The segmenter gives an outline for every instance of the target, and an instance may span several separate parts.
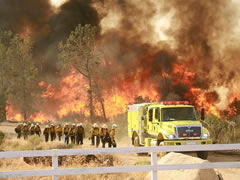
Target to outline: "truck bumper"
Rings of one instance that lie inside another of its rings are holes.
[[[166,145],[168,146],[179,145],[199,145],[212,144],[212,140],[211,139],[207,139],[205,140],[167,140],[163,142],[165,146]]]

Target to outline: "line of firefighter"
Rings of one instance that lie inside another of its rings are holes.
[[[54,124],[46,125],[45,130],[44,128],[43,134],[45,137],[45,142],[49,142],[49,136],[51,140],[52,141],[56,140],[56,136],[58,136],[58,140],[61,141],[61,138],[63,134],[64,136],[64,142],[65,144],[69,144],[69,136],[72,144],[83,144],[83,139],[85,136],[85,132],[82,123],[77,124],[72,124],[71,128],[67,122],[64,127],[63,129],[60,123],[56,128]],[[100,129],[97,124],[98,123],[94,123],[90,131],[90,135],[89,140],[91,140],[91,145],[96,145],[98,148],[101,139],[102,147],[105,148],[105,144],[108,143],[108,147],[116,147],[117,145],[115,139],[115,132],[117,127],[116,123],[112,125],[112,128],[109,133],[106,123]],[[15,130],[17,134],[17,138],[19,138],[23,135],[24,139],[28,139],[28,135],[32,135],[36,134],[40,136],[41,134],[41,129],[38,123],[36,125],[29,123],[19,123]],[[96,139],[96,144],[95,142]]]
[[[114,124],[113,123],[111,131],[109,132],[106,124],[103,125],[102,128],[99,128],[97,124],[98,123],[94,123],[90,131],[90,135],[89,140],[91,140],[91,145],[96,145],[94,146],[98,147],[101,139],[102,147],[105,148],[105,144],[108,143],[108,147],[117,147],[117,145],[115,139],[115,134],[117,126],[118,125]]]
[[[18,139],[22,137],[22,135],[25,140],[28,139],[29,134],[30,135],[34,135],[35,134],[39,136],[41,135],[41,129],[39,123],[34,124],[32,123],[19,123],[17,127],[15,129],[16,134],[17,132],[17,137]]]

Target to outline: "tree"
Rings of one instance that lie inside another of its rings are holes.
[[[95,26],[87,25],[81,26],[83,25],[78,25],[75,30],[71,32],[66,42],[60,42],[59,45],[59,58],[63,61],[64,67],[73,68],[84,77],[87,79],[88,83],[88,91],[89,103],[90,119],[92,123],[93,121],[94,116],[93,95],[94,91],[94,86],[96,82],[95,76],[95,72],[98,71],[98,68],[101,63],[100,60],[100,52],[99,52],[96,44],[96,40],[97,30]],[[96,93],[97,97],[101,96],[102,95]],[[95,86],[95,89],[98,89],[98,87],[96,88]]]
[[[0,121],[2,121],[6,120],[6,110],[8,95],[11,87],[11,83],[10,68],[10,62],[8,57],[10,46],[10,42],[13,37],[13,34],[9,31],[0,31]]]
[[[37,82],[38,69],[35,67],[32,56],[33,47],[33,43],[29,37],[24,38],[26,39],[22,39],[17,35],[15,35],[12,39],[10,45],[9,56],[11,64],[11,71],[13,86],[12,84],[11,98],[11,102],[15,102],[14,104],[18,106],[21,109],[25,122],[28,118],[28,113],[32,107],[33,99],[33,98],[36,94]]]

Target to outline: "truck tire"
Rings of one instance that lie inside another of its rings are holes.
[[[195,152],[197,153],[197,157],[198,157],[205,160],[208,158],[208,151],[197,151],[199,152]]]

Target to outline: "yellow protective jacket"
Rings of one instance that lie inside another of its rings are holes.
[[[55,127],[56,126],[51,126],[50,131],[51,133],[55,133],[56,132]]]
[[[43,133],[46,137],[47,134],[48,136],[50,132],[50,128],[45,128],[43,132]]]
[[[64,129],[64,134],[67,135],[69,134],[70,130],[69,126],[65,126]]]
[[[108,129],[106,128],[101,128],[100,131],[100,136],[107,136],[108,134]]]
[[[92,128],[90,131],[90,135],[93,136],[98,136],[99,134],[99,128]]]
[[[35,132],[41,132],[41,129],[39,125],[36,125],[35,128]]]
[[[110,132],[110,137],[113,141],[114,140],[115,134],[115,129],[112,129]]]
[[[61,133],[63,130],[61,126],[57,126],[56,128],[56,132],[59,133]]]
[[[22,132],[25,134],[29,132],[29,128],[26,124],[24,127],[23,125]]]

